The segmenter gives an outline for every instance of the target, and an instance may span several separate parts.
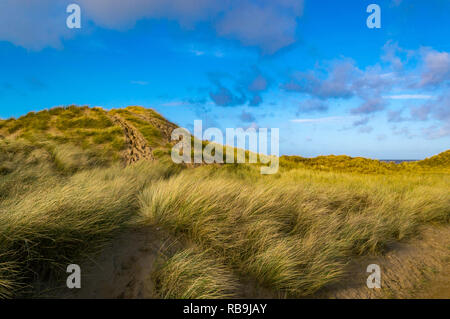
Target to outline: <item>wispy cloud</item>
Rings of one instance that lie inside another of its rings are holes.
[[[432,95],[414,94],[403,94],[401,95],[397,95],[383,96],[383,98],[388,99],[400,100],[409,99],[430,99],[434,97]]]
[[[240,116],[240,120],[244,122],[254,122],[255,120],[255,118],[253,114],[249,112],[247,112],[244,110],[243,110]]]
[[[350,116],[331,116],[331,117],[311,118],[304,118],[292,119],[289,121],[296,123],[320,123],[338,121],[345,121],[352,120],[356,117]]]
[[[205,51],[193,49],[189,50],[189,52],[197,56],[201,56],[205,54]]]
[[[144,86],[150,84],[146,81],[144,81],[134,80],[130,82],[133,84]]]
[[[266,91],[267,91],[270,85],[270,80],[264,75],[261,72],[258,68],[255,67],[250,70],[241,74],[239,78],[237,78],[230,74],[222,73],[210,73],[209,75],[210,81],[214,84],[215,88],[210,91],[209,94],[210,99],[218,106],[230,106],[228,107],[244,105],[248,103],[249,106],[259,106],[263,101],[261,94]],[[233,88],[229,85],[224,84],[228,81],[229,83],[230,81],[234,82]]]
[[[192,104],[187,101],[181,100],[179,101],[175,101],[167,102],[160,105],[162,106],[171,107],[178,106],[183,106]]]
[[[317,99],[309,99],[307,100],[302,102],[299,107],[297,114],[298,115],[302,113],[322,112],[326,112],[328,110],[328,106],[324,101]]]

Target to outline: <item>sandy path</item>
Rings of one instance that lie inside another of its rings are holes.
[[[170,143],[172,142],[171,137],[172,131],[177,128],[178,128],[178,126],[168,121],[164,121],[156,118],[152,118],[143,114],[135,113],[133,113],[133,115],[138,117],[143,120],[150,123],[160,131],[165,141],[166,142]]]
[[[389,251],[383,256],[364,257],[352,261],[348,266],[346,276],[336,284],[330,286],[307,298],[364,298],[450,298],[450,289],[448,272],[449,266],[450,227],[430,228],[423,230],[423,235],[406,243],[396,243],[391,246]],[[162,254],[170,255],[169,251],[175,251],[179,249],[170,235],[156,229],[150,228],[129,230],[118,237],[93,260],[82,265],[82,288],[73,290],[63,289],[63,293],[58,293],[58,297],[69,298],[157,298],[153,284],[150,276]],[[243,280],[240,297],[247,298],[283,298],[288,297],[257,286]],[[368,275],[366,271],[367,265],[374,263],[381,266],[381,289],[370,289],[365,285]]]
[[[174,249],[174,241],[169,235],[151,227],[135,229],[128,230],[114,239],[111,243],[106,246],[98,256],[81,264],[81,289],[70,289],[63,287],[56,290],[54,294],[59,298],[91,299],[104,298],[108,299],[135,298],[156,298],[155,292],[151,275],[162,255],[172,248]]]
[[[450,227],[428,227],[422,231],[420,236],[405,243],[395,243],[388,247],[388,251],[382,256],[365,257],[354,260],[348,265],[347,274],[340,282],[325,289],[314,296],[320,298],[450,298],[450,290],[448,269],[450,271]],[[367,289],[366,280],[369,275],[366,271],[368,264],[378,264],[381,269],[381,289]]]
[[[128,165],[136,162],[142,159],[150,160],[154,160],[151,148],[142,134],[133,126],[117,114],[111,117],[112,121],[123,129],[125,135],[126,141],[128,147],[125,154],[125,164]]]

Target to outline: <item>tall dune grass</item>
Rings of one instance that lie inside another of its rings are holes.
[[[166,299],[217,299],[232,297],[238,286],[237,281],[230,269],[224,265],[216,258],[210,256],[208,251],[198,251],[193,248],[187,248],[177,253],[164,262],[152,275],[156,285],[156,292],[158,297]]]
[[[150,224],[164,228],[185,247],[166,259],[152,276],[159,296],[163,298],[217,298],[240,296],[238,284],[242,278],[258,287],[265,287],[276,295],[305,296],[340,279],[348,262],[356,256],[382,253],[390,242],[406,239],[419,233],[421,226],[428,224],[448,224],[450,220],[449,174],[450,150],[421,162],[398,165],[365,159],[331,156],[308,159],[297,157],[281,157],[279,173],[261,177],[258,165],[227,164],[205,166],[184,170],[170,162],[170,129],[176,126],[153,111],[137,107],[111,111],[109,115],[117,113],[137,127],[154,149],[158,163],[141,162],[126,168],[117,167],[125,141],[122,129],[111,121],[106,111],[96,108],[70,106],[57,108],[0,122],[0,298],[31,295],[35,282],[50,281],[64,273],[67,263],[76,263],[99,250],[107,241],[130,225],[134,227]]]
[[[157,166],[149,163],[140,163],[123,169],[117,166],[105,169],[93,169],[80,172],[66,179],[61,179],[55,184],[36,187],[19,197],[10,197],[0,202],[0,296],[6,297],[29,292],[29,284],[36,281],[47,281],[64,272],[64,267],[70,263],[74,263],[99,250],[106,241],[119,231],[128,226],[139,207],[136,195],[153,180],[170,175],[170,168],[161,165]],[[18,291],[19,286],[24,289]]]
[[[251,182],[214,172],[212,168],[206,167],[191,171],[187,171],[168,180],[160,181],[144,190],[140,198],[142,207],[141,214],[146,222],[163,226],[175,235],[185,236],[204,249],[212,249],[220,259],[224,259],[230,268],[266,287],[298,296],[311,294],[320,288],[340,278],[346,264],[353,256],[382,252],[387,243],[409,237],[418,231],[420,225],[427,223],[448,223],[450,216],[449,182],[445,178],[409,176],[373,177],[344,174],[316,172],[304,170],[295,170],[277,177],[261,177]]]

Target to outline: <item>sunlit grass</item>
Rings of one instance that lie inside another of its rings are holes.
[[[356,257],[383,253],[388,244],[418,235],[423,225],[448,224],[450,220],[450,206],[449,151],[424,161],[399,165],[364,159],[331,156],[312,159],[293,157],[281,159],[278,174],[261,176],[258,165],[233,164],[205,165],[191,169],[173,164],[170,160],[167,130],[172,125],[155,112],[138,107],[108,112],[103,109],[71,106],[55,108],[16,119],[0,121],[0,298],[32,295],[35,281],[47,281],[66,273],[63,266],[91,256],[119,232],[128,228],[152,225],[169,233],[183,248],[165,257],[151,276],[158,296],[162,298],[218,298],[242,296],[242,279],[277,295],[306,296],[341,279],[347,263]],[[125,168],[119,165],[125,141],[121,127],[114,124],[108,116],[116,112],[137,127],[154,149],[158,163],[141,162]],[[147,117],[154,117],[155,122],[145,122]]]
[[[238,285],[237,281],[232,272],[216,258],[210,257],[207,251],[197,251],[192,248],[188,248],[177,253],[161,264],[158,269],[152,275],[156,285],[156,292],[160,298],[169,299],[216,299],[232,297]]]
[[[277,177],[261,177],[250,182],[234,176],[224,176],[207,167],[191,171],[187,171],[168,180],[158,182],[145,189],[140,197],[142,205],[141,214],[148,223],[163,226],[175,236],[186,236],[203,249],[213,249],[231,268],[269,288],[288,292],[295,295],[307,295],[340,278],[345,264],[353,256],[382,253],[388,243],[407,238],[415,234],[420,226],[427,223],[449,223],[450,213],[450,200],[447,193],[450,185],[445,177],[396,176],[392,177],[375,176],[371,177],[350,174],[318,172],[305,170],[294,170]]]
[[[125,169],[115,166],[105,169],[95,169],[85,170],[67,178],[54,178],[52,183],[36,183],[24,194],[6,198],[0,203],[0,296],[13,296],[19,293],[27,293],[27,289],[15,291],[17,287],[25,287],[36,280],[44,281],[63,273],[63,265],[80,261],[91,253],[98,251],[106,241],[119,231],[129,226],[139,207],[137,199],[138,193],[153,180],[170,176],[170,168],[161,165],[157,167],[149,163],[141,163]],[[46,173],[51,177],[54,173],[49,169]]]

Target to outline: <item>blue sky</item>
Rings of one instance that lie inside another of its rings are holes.
[[[136,105],[152,107],[178,125],[191,129],[195,119],[202,119],[204,127],[255,127],[280,128],[280,154],[308,156],[339,154],[385,159],[421,159],[449,149],[450,138],[450,2],[445,0],[418,1],[414,0],[371,1],[359,0],[336,1],[314,0],[226,0],[222,1],[200,0],[83,0],[75,1],[57,0],[1,0],[0,5],[0,118],[6,118],[60,105],[77,104],[112,108]],[[66,6],[75,2],[81,7],[82,29],[69,29],[66,25]],[[366,7],[373,2],[381,7],[381,29],[368,29]]]

